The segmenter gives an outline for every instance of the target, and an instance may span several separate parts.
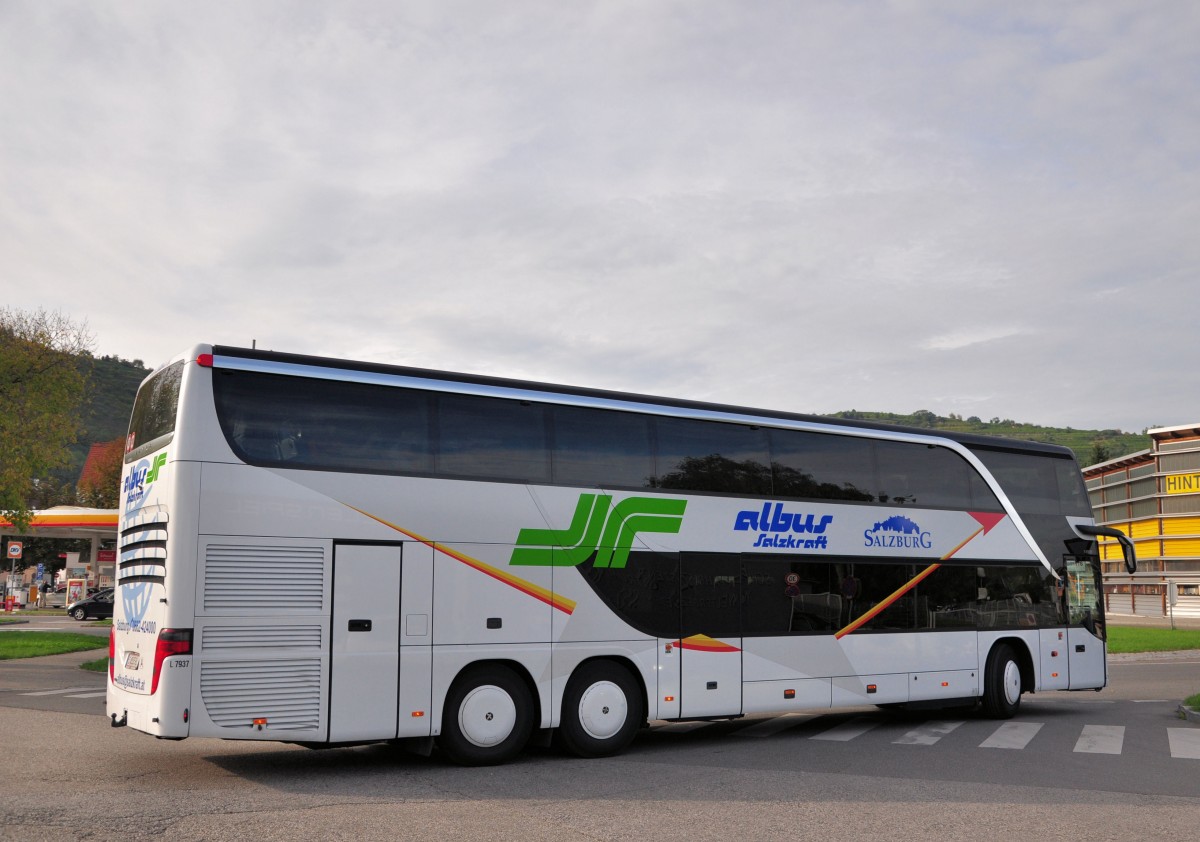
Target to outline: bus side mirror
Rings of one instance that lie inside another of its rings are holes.
[[[1114,538],[1120,543],[1126,569],[1129,574],[1135,574],[1137,567],[1135,549],[1133,543],[1125,534],[1115,528],[1081,524],[1075,524],[1073,529],[1080,534],[1091,537],[1101,536]]]

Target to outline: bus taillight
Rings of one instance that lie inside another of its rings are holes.
[[[167,629],[161,630],[156,643],[155,656],[151,688],[151,696],[156,692],[163,663],[167,658],[179,655],[187,655],[192,652],[193,629]]]
[[[110,628],[108,652],[108,672],[111,683],[115,680],[115,628]]]

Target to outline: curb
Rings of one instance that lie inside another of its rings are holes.
[[[1200,650],[1192,649],[1185,650],[1151,650],[1142,652],[1124,653],[1107,653],[1107,662],[1112,663],[1158,661],[1163,662],[1181,660],[1188,660],[1200,658]]]
[[[1189,722],[1196,724],[1200,724],[1200,711],[1198,711],[1188,707],[1181,703],[1178,709],[1179,717]]]

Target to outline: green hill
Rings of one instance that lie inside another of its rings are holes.
[[[70,447],[71,462],[54,474],[59,482],[74,482],[78,476],[92,444],[111,441],[125,436],[134,399],[139,385],[150,372],[140,360],[128,361],[111,355],[98,358],[87,356],[80,359],[80,364],[89,378],[88,389],[82,409],[82,430],[76,444]]]
[[[89,443],[108,441],[126,435],[130,414],[137,389],[141,382],[150,372],[140,360],[131,362],[115,357],[105,357],[91,359],[91,386],[84,414],[85,437]]]
[[[986,421],[974,416],[964,419],[954,414],[948,417],[939,416],[929,410],[919,410],[910,414],[849,410],[831,414],[832,417],[924,428],[942,431],[994,436],[1062,445],[1073,450],[1081,466],[1085,467],[1109,459],[1150,448],[1149,435],[1129,433],[1114,429],[1094,430],[1048,427],[996,418]]]

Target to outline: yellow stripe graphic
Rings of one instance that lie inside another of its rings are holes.
[[[575,601],[474,558],[452,548],[434,541],[349,504],[342,503],[350,508],[441,553],[465,564],[472,568],[546,603],[567,614],[572,614],[577,605]]]

